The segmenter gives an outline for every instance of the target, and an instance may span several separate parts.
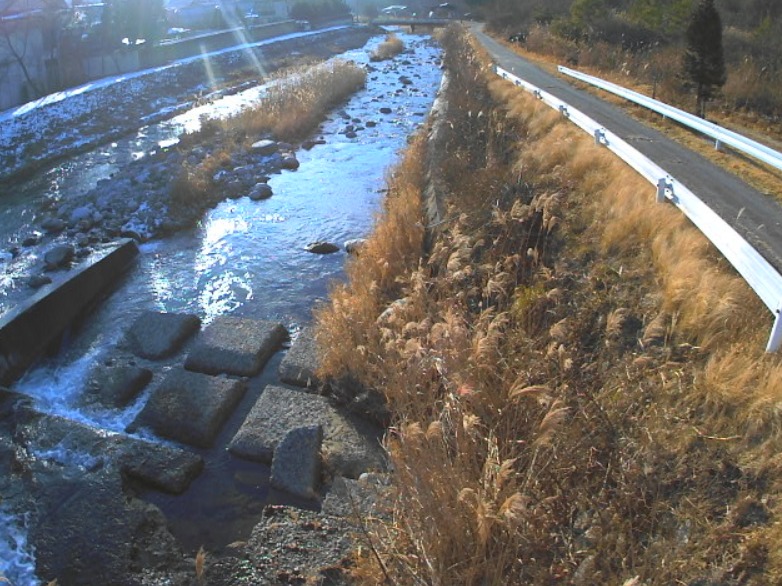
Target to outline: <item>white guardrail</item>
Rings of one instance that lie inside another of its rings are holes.
[[[674,120],[715,140],[715,148],[719,149],[721,145],[725,144],[737,150],[753,157],[777,169],[782,171],[782,153],[737,133],[705,120],[694,115],[608,81],[573,70],[563,66],[558,66],[559,72],[609,92],[647,108],[667,118]]]
[[[740,235],[691,191],[672,177],[664,170],[622,139],[579,111],[552,95],[501,68],[495,67],[498,75],[525,89],[580,127],[595,138],[595,142],[606,147],[623,160],[657,188],[657,201],[662,202],[667,199],[682,211],[702,232],[734,267],[775,316],[766,352],[775,352],[782,344],[782,276]]]

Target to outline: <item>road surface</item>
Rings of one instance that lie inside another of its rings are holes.
[[[782,206],[732,174],[659,132],[635,120],[618,108],[585,91],[577,89],[564,80],[545,72],[484,33],[479,26],[473,26],[472,31],[500,67],[552,94],[585,114],[632,145],[694,193],[738,232],[782,274]],[[654,187],[650,186],[650,197],[654,196]]]

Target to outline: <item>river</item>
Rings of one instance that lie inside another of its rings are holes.
[[[107,355],[136,316],[147,310],[195,313],[206,323],[227,313],[283,322],[293,336],[310,320],[313,304],[327,296],[329,283],[342,277],[345,254],[313,255],[302,250],[309,241],[322,240],[339,243],[368,234],[382,199],[385,174],[418,126],[424,122],[440,82],[439,50],[427,36],[399,34],[408,49],[392,63],[376,63],[367,78],[367,86],[340,109],[350,118],[378,123],[350,139],[342,132],[348,123],[341,113],[333,113],[317,133],[326,143],[297,153],[300,169],[273,176],[269,182],[275,193],[271,199],[256,202],[246,198],[225,201],[207,213],[196,228],[167,239],[144,243],[135,267],[108,300],[91,315],[57,356],[35,366],[13,388],[33,398],[38,409],[71,418],[108,431],[122,432],[143,406],[150,390],[124,410],[79,407],[79,400],[89,367]],[[268,468],[231,458],[224,447],[271,375],[265,374],[252,381],[251,388],[211,450],[202,451],[207,468],[184,495],[176,497],[151,492],[143,496],[162,508],[184,548],[218,548],[247,534],[266,503],[286,497],[268,495]],[[50,198],[77,198],[128,162],[172,143],[203,116],[219,116],[253,102],[260,90],[253,88],[160,123],[139,129],[135,134],[64,161],[38,174],[0,202],[0,244],[6,245],[34,222],[38,209]],[[0,551],[5,557],[13,540],[7,577],[17,585],[38,583],[29,575],[31,551],[27,548],[21,518],[4,514],[0,532]],[[368,53],[383,39],[377,37],[361,50],[347,52],[339,57],[368,65]],[[265,371],[273,374],[281,357],[278,352]],[[401,75],[413,80],[412,86],[399,83]],[[380,106],[391,108],[392,115],[379,114]]]

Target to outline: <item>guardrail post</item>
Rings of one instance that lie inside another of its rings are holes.
[[[569,118],[569,114],[566,106],[564,105],[560,105],[559,108],[560,113],[564,116]]]
[[[666,190],[670,188],[670,186],[666,178],[659,178],[657,185],[657,192],[656,199],[657,203],[664,203],[666,200]]]
[[[533,94],[536,98],[541,99],[542,99],[542,94],[540,90],[539,89],[535,89],[533,92]]]
[[[600,146],[605,143],[605,130],[601,128],[599,128],[594,131],[594,135],[595,143],[596,145]]]
[[[775,352],[779,349],[782,344],[782,311],[778,308],[775,314],[775,318],[767,346],[766,352],[770,353]]]
[[[715,142],[715,150],[720,151],[721,149],[721,142],[718,138]]]

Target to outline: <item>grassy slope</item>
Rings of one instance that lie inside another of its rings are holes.
[[[325,375],[348,376],[383,392],[395,417],[386,442],[394,465],[395,507],[389,520],[371,522],[372,544],[381,557],[361,556],[356,577],[377,584],[384,571],[395,584],[676,584],[777,584],[782,576],[778,515],[780,484],[779,430],[780,360],[762,353],[771,316],[704,238],[671,207],[655,204],[651,188],[555,114],[489,73],[480,56],[452,31],[446,37],[450,108],[443,145],[452,156],[438,172],[443,182],[449,217],[425,251],[420,196],[423,187],[425,142],[420,136],[390,180],[388,202],[365,252],[349,266],[349,284],[334,289],[331,303],[317,315]]]

